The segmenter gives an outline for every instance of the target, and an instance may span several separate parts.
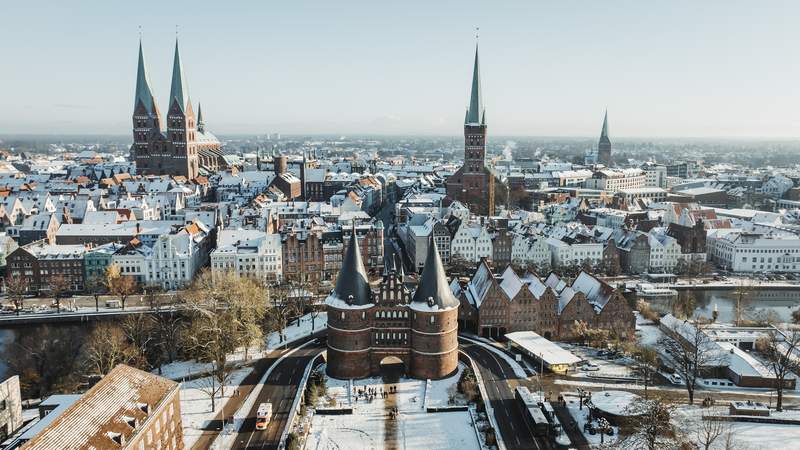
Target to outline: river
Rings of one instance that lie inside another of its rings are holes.
[[[743,319],[758,320],[773,317],[782,322],[790,322],[792,313],[800,307],[800,288],[796,289],[761,289],[748,293],[744,302],[743,313]],[[734,322],[736,317],[736,291],[732,290],[708,288],[710,289],[696,289],[691,291],[697,302],[694,317],[710,319],[716,309],[719,322]],[[666,302],[652,301],[653,306],[662,311],[668,311],[672,308]]]

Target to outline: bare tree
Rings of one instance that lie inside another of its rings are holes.
[[[227,355],[240,347],[244,347],[246,352],[250,345],[261,341],[263,334],[261,326],[265,311],[264,300],[266,296],[262,287],[251,279],[243,278],[230,272],[213,278],[209,271],[204,271],[196,279],[192,286],[182,299],[191,319],[190,325],[185,331],[185,341],[190,351],[198,360],[212,363],[212,375],[219,384],[220,393],[224,396],[224,386],[231,370],[227,363]]]
[[[176,359],[181,343],[181,337],[185,322],[182,315],[178,312],[174,310],[160,311],[153,316],[155,338],[158,344],[163,350],[165,359],[171,363]]]
[[[656,373],[658,365],[658,355],[656,351],[653,347],[641,345],[635,348],[633,352],[636,370],[642,375],[644,387],[644,398],[648,400],[648,388],[654,373]]]
[[[705,450],[709,450],[714,443],[720,438],[730,433],[730,427],[728,422],[701,417],[699,422],[694,430],[694,440]]]
[[[674,316],[681,319],[690,319],[693,317],[697,304],[697,302],[693,294],[687,290],[682,290],[679,294],[672,308]]]
[[[126,301],[129,296],[136,292],[137,288],[136,280],[131,276],[121,274],[120,268],[116,264],[112,264],[107,268],[106,277],[106,285],[110,293],[120,298],[122,309],[125,310]]]
[[[163,289],[158,285],[149,285],[143,288],[143,294],[144,299],[148,306],[150,310],[155,310],[159,309],[160,305],[161,296],[163,293]]]
[[[92,275],[86,282],[86,291],[91,295],[92,295],[95,301],[96,311],[99,311],[99,304],[100,296],[108,292],[107,286],[106,285],[105,278],[98,275]]]
[[[54,392],[72,391],[77,388],[80,381],[78,376],[81,372],[78,366],[79,357],[86,337],[81,330],[53,327],[45,325],[34,329],[20,329],[18,337],[9,349],[6,361],[9,367],[9,373],[19,375],[24,398],[42,398]]]
[[[777,397],[776,407],[777,411],[782,411],[783,407],[783,395],[787,379],[795,372],[800,371],[800,330],[794,329],[783,333],[777,330],[772,331],[768,335],[757,340],[756,345],[756,349],[764,355],[766,365],[769,370],[775,377],[775,386]]]
[[[84,356],[88,369],[91,374],[103,376],[112,370],[117,364],[131,364],[137,357],[135,352],[128,343],[125,335],[122,330],[118,325],[106,322],[102,322],[95,327],[90,336],[84,352]]]
[[[61,311],[61,299],[65,297],[70,290],[70,284],[68,279],[64,275],[58,274],[50,277],[48,284],[49,293],[53,297],[58,313]]]
[[[709,338],[700,325],[685,320],[676,322],[668,327],[669,332],[658,342],[671,356],[674,362],[674,369],[682,378],[688,394],[690,404],[693,404],[697,383],[705,369],[721,362],[721,353],[718,346]]]
[[[126,317],[120,325],[129,345],[136,354],[136,366],[141,369],[148,370],[154,367],[160,367],[160,363],[162,359],[162,350],[156,338],[154,319],[150,314],[131,314]]]
[[[21,276],[16,277],[10,277],[7,279],[6,290],[7,296],[14,306],[16,314],[19,315],[24,307],[24,302],[25,294],[28,292],[29,284],[26,277]]]
[[[742,318],[755,289],[750,280],[745,278],[741,278],[738,283],[734,293],[734,297],[735,303],[734,307],[735,317],[735,324],[740,327],[742,320]]]
[[[631,404],[626,410],[630,415],[629,427],[633,432],[621,441],[623,448],[632,448],[648,450],[662,450],[673,449],[676,444],[675,440],[672,436],[670,421],[675,406],[662,397],[655,397],[648,400],[639,400]]]
[[[269,291],[270,307],[266,322],[267,330],[271,332],[277,332],[281,343],[286,340],[285,330],[289,323],[290,318],[300,315],[301,310],[300,306],[296,300],[294,293],[295,289],[292,284],[286,282],[273,286]]]

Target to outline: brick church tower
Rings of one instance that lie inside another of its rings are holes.
[[[608,116],[606,110],[604,117],[600,138],[598,144],[598,163],[602,164],[608,167],[612,165],[613,160],[612,159],[611,144],[608,133]]]
[[[214,135],[206,131],[200,114],[196,117],[189,97],[177,40],[174,49],[173,69],[170,93],[165,124],[156,102],[152,87],[146,68],[141,41],[139,45],[139,55],[133,119],[133,134],[134,142],[131,148],[131,159],[136,162],[138,175],[166,175],[183,176],[190,180],[200,175],[201,166],[206,173],[211,173],[226,165],[226,161],[221,149],[221,145]]]
[[[466,112],[464,127],[465,148],[464,157],[464,165],[446,181],[447,195],[449,199],[459,201],[467,205],[472,212],[482,215],[493,215],[495,207],[494,195],[495,189],[493,172],[486,166],[486,139],[487,133],[486,114],[482,99],[478,49],[476,45],[475,56],[469,106]]]

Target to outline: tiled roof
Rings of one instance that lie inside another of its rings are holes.
[[[119,433],[127,442],[142,428],[131,427],[130,422],[140,425],[146,421],[169,394],[180,387],[178,383],[125,365],[118,365],[77,401],[23,447],[27,450],[52,450],[121,448],[111,439],[110,434]]]

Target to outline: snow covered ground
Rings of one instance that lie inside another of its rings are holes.
[[[584,426],[588,421],[589,412],[585,404],[581,411],[579,403],[580,397],[566,394],[564,397],[566,401],[568,409],[572,417],[576,420],[579,431],[583,433],[589,444],[593,446],[600,446],[601,442],[601,437],[599,433],[592,435],[587,431],[583,432]],[[616,442],[618,435],[618,427],[614,427],[614,435],[610,436],[606,435],[602,437],[604,445]]]
[[[353,415],[314,415],[305,448],[309,450],[401,448],[435,450],[480,450],[480,444],[473,428],[469,412],[426,413],[423,408],[426,380],[401,379],[398,383],[384,383],[379,377],[354,381],[355,390],[375,389],[379,393],[370,402],[363,396],[353,396],[347,381],[327,378],[328,396],[319,400],[321,405],[328,406],[333,398],[339,406],[353,406]],[[457,382],[458,374],[443,380],[437,381],[428,394],[429,403],[447,405],[449,386]],[[380,394],[381,387],[385,390],[394,385],[398,391],[384,399]],[[397,419],[390,419],[390,411],[395,407],[399,410]]]
[[[800,434],[800,425],[785,425],[762,423],[736,422],[730,422],[722,435],[711,445],[710,450],[724,450],[728,433],[736,448],[751,450],[793,449],[798,448],[797,438]],[[682,432],[687,440],[698,442],[698,432],[701,428],[702,415],[728,415],[728,407],[702,408],[698,406],[683,405],[676,410],[672,418],[673,427]],[[771,417],[800,419],[800,411],[795,410],[778,413],[772,410]]]
[[[327,326],[327,312],[320,312],[313,320],[310,314],[303,315],[299,321],[294,321],[291,325],[286,328],[284,333],[286,341],[291,342],[307,336]],[[267,349],[272,350],[284,345],[286,342],[280,342],[280,336],[276,331],[267,336]],[[314,329],[312,331],[312,321]]]
[[[590,362],[598,366],[598,370],[591,371],[577,370],[568,374],[573,377],[597,377],[628,378],[633,377],[631,369],[626,358],[616,358],[610,359],[596,356],[598,350],[586,347],[569,345],[570,344],[559,344],[565,347],[568,346],[569,350],[576,356],[582,359]]]
[[[211,412],[211,400],[209,396],[204,390],[210,386],[210,378],[202,378],[182,383],[180,395],[184,440],[184,448],[191,448],[199,437],[206,426],[218,413],[224,409],[225,405],[234,393],[234,389],[241,384],[242,380],[253,370],[248,367],[234,371],[226,384],[225,397],[216,397],[216,412]],[[226,415],[232,415],[233,411],[226,411]]]
[[[445,379],[439,380],[431,380],[429,388],[427,391],[427,402],[426,407],[443,407],[457,405],[466,405],[467,401],[462,395],[458,393],[456,383],[465,367],[462,363],[459,363],[458,370],[456,374]],[[453,401],[451,404],[451,398]]]
[[[286,328],[285,334],[287,341],[279,342],[278,332],[274,332],[265,337],[266,349],[261,346],[255,346],[248,349],[247,356],[242,348],[226,356],[229,364],[241,364],[247,361],[264,357],[266,352],[276,349],[286,344],[303,338],[327,326],[327,313],[323,312],[318,314],[314,321],[314,328],[312,332],[312,319],[310,314],[306,314]],[[208,373],[211,369],[211,363],[204,363],[191,360],[189,361],[176,361],[162,366],[161,376],[174,380],[180,381],[197,374]],[[153,373],[158,373],[158,370],[153,370]]]

